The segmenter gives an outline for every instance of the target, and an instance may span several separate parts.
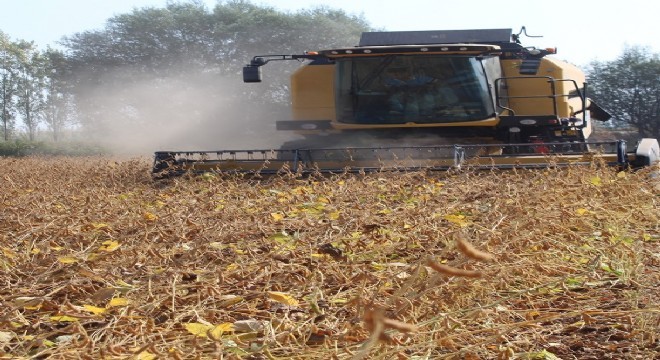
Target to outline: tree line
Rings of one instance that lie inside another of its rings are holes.
[[[0,30],[0,102],[2,138],[6,141],[22,127],[30,140],[34,139],[39,127],[44,125],[56,141],[66,127],[75,124],[83,130],[103,131],[122,124],[138,124],[149,116],[163,120],[166,116],[196,124],[205,121],[199,109],[204,107],[198,98],[189,107],[183,105],[187,94],[195,94],[196,98],[205,97],[223,106],[241,109],[248,118],[255,105],[280,107],[288,101],[288,73],[295,68],[295,64],[283,64],[285,71],[268,72],[270,79],[258,87],[239,86],[241,69],[252,56],[262,54],[292,54],[307,50],[354,46],[363,31],[373,30],[363,16],[348,15],[345,11],[322,7],[294,12],[285,12],[243,0],[220,2],[211,10],[198,0],[171,2],[162,8],[146,7],[109,18],[103,29],[76,33],[60,41],[62,49],[39,50],[32,42],[12,39]],[[617,123],[633,126],[644,136],[660,137],[660,60],[658,55],[640,47],[631,47],[614,61],[594,62],[586,69],[589,80],[590,96],[614,115]]]
[[[636,46],[628,47],[616,60],[605,62],[592,62],[587,70],[589,81],[590,96],[605,107],[613,116],[613,126],[625,126],[632,127],[643,137],[660,138],[660,54],[654,54],[647,48]]]

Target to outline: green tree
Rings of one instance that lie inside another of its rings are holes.
[[[65,54],[61,51],[49,48],[43,53],[44,63],[45,83],[46,93],[43,112],[43,121],[51,131],[54,141],[59,141],[63,130],[67,124],[73,122],[73,117],[75,113],[74,103],[67,79],[70,75]]]
[[[22,52],[20,46],[11,40],[7,35],[0,31],[0,114],[2,121],[2,128],[0,129],[3,133],[4,140],[7,141],[15,124],[16,114],[16,95],[18,90],[19,74],[19,70],[22,56]]]
[[[629,47],[617,59],[607,62],[593,62],[588,71],[591,92],[590,96],[597,102],[613,114],[614,123],[632,126],[638,130],[642,137],[660,137],[660,55],[651,53],[648,49],[640,47]]]
[[[45,59],[41,52],[30,42],[21,42],[19,45],[21,52],[19,68],[19,77],[16,96],[17,100],[17,110],[27,131],[30,140],[34,142],[36,132],[45,108],[45,102],[47,89],[46,84],[46,78]]]

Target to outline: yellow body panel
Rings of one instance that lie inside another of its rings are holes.
[[[307,65],[299,68],[291,77],[291,108],[293,120],[335,120],[334,81],[335,68],[334,65]]]
[[[561,118],[575,117],[575,111],[581,109],[581,99],[575,96],[569,99],[569,94],[582,87],[585,82],[585,76],[583,72],[573,65],[550,57],[544,57],[541,61],[537,74],[532,76],[524,76],[519,73],[522,61],[518,59],[512,60],[502,60],[502,68],[504,77],[549,77],[555,80],[557,114]],[[548,79],[540,78],[536,79],[508,79],[507,84],[507,90],[509,98],[509,107],[518,115],[548,115],[554,113],[552,97],[552,89]],[[557,81],[564,79],[570,79],[576,82],[569,81]],[[529,98],[529,96],[539,96],[539,98]]]

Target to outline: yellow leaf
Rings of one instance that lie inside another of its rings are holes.
[[[281,213],[277,212],[278,213],[270,213],[270,216],[276,221],[281,221],[284,217],[285,216]]]
[[[222,300],[219,304],[220,307],[226,308],[239,303],[243,301],[244,299],[243,297],[235,295],[225,295],[220,298]]]
[[[626,178],[626,176],[627,176],[625,171],[621,171],[617,173],[617,178]]]
[[[542,314],[539,311],[535,310],[530,310],[532,311],[528,311],[525,315],[526,318],[530,320],[538,317]]]
[[[586,209],[582,208],[580,208],[576,210],[576,214],[580,216],[582,216],[589,213],[590,211]]]
[[[194,335],[202,337],[207,337],[207,336],[206,332],[212,328],[212,326],[210,325],[199,323],[185,323],[187,324],[183,324],[184,328],[189,332]]]
[[[217,339],[221,337],[224,333],[233,332],[234,328],[232,323],[225,323],[215,326],[209,331],[212,337]]]
[[[122,245],[118,242],[113,240],[108,240],[103,242],[101,248],[100,246],[99,250],[110,252],[112,252],[114,251]]]
[[[70,316],[52,316],[49,318],[53,321],[60,322],[75,322],[79,320],[78,318]]]
[[[225,245],[221,242],[213,242],[209,243],[209,246],[215,249],[221,250],[225,248]]]
[[[37,248],[33,248],[30,252],[31,254],[35,255],[40,253],[41,251],[41,250]]]
[[[202,174],[202,179],[207,180],[212,180],[216,179],[216,176],[214,174],[207,172],[206,172]]]
[[[0,344],[4,344],[3,345],[10,342],[15,336],[16,335],[12,332],[0,331]]]
[[[328,218],[331,220],[338,220],[340,216],[340,212],[338,211],[333,211],[335,212],[331,212],[328,214]]]
[[[155,214],[148,212],[146,212],[143,214],[143,218],[148,221],[154,221],[158,219],[158,218]]]
[[[311,188],[302,186],[301,186],[294,188],[291,192],[298,195],[302,195],[306,193],[312,193],[312,192]]]
[[[86,261],[88,261],[92,262],[98,260],[100,258],[102,258],[102,255],[97,253],[92,253],[87,256]]]
[[[291,296],[285,293],[281,292],[273,291],[269,291],[268,294],[270,299],[281,303],[286,305],[293,306],[297,306],[299,305],[298,301]]]
[[[593,177],[590,179],[590,183],[595,186],[600,186],[602,185],[602,181],[600,177],[596,176],[597,177]]]
[[[120,279],[115,282],[115,284],[119,287],[125,288],[129,288],[129,289],[134,287],[133,285],[129,284],[124,281]]]
[[[31,301],[28,302],[22,307],[26,310],[40,310],[43,305],[41,301],[35,300],[39,302]]]
[[[350,238],[353,239],[358,239],[362,236],[362,232],[360,231],[355,231],[350,234]]]
[[[331,299],[330,302],[336,304],[344,304],[348,302],[350,300],[343,298],[334,298],[336,299]]]
[[[48,347],[52,347],[56,345],[54,342],[47,339],[44,339],[43,342],[44,345]]]
[[[164,271],[165,273],[165,269],[158,267],[160,268],[156,268],[152,270],[152,273],[156,275],[159,275],[163,273]]]
[[[322,215],[325,208],[325,205],[320,203],[311,204],[307,203],[308,204],[303,204],[302,208],[299,210],[305,213],[308,214],[315,216]]]
[[[72,264],[78,262],[78,259],[74,257],[68,256],[64,256],[62,257],[58,257],[58,261],[61,263],[66,264]]]
[[[137,360],[152,360],[157,359],[157,356],[147,351],[143,351],[134,357]]]
[[[443,218],[448,221],[455,224],[459,225],[461,227],[465,227],[469,225],[468,221],[464,220],[467,218],[464,215],[460,214],[448,214],[450,215],[445,215]]]
[[[112,299],[111,299],[107,306],[108,307],[114,307],[125,306],[129,304],[129,300],[125,298],[114,298]]]
[[[91,226],[95,229],[99,230],[104,229],[109,229],[109,225],[104,223],[91,223]]]
[[[294,239],[286,233],[285,232],[282,232],[271,235],[270,238],[271,239],[281,244],[287,244],[291,243]]]
[[[531,353],[527,353],[525,354],[525,358],[529,359],[542,360],[559,360],[561,359],[554,354],[546,350],[543,350],[543,351]]]
[[[103,308],[90,305],[83,305],[84,310],[85,310],[92,313],[96,315],[100,315],[106,312],[108,310],[105,308]]]

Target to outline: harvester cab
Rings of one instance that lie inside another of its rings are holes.
[[[292,55],[273,55],[255,56],[243,70],[243,80],[247,83],[262,82],[262,67],[272,61],[301,60],[306,63],[291,75],[291,119],[277,122],[277,130],[296,132],[304,138],[271,150],[231,150],[182,152],[166,151],[156,153],[154,173],[192,171],[245,171],[263,173],[276,173],[284,167],[297,172],[363,171],[389,169],[447,169],[467,165],[484,168],[542,167],[592,163],[595,153],[610,164],[624,167],[649,165],[658,160],[660,154],[657,139],[642,139],[633,151],[629,152],[624,141],[589,143],[593,121],[608,121],[610,114],[587,97],[585,74],[574,66],[551,56],[556,50],[521,46],[520,39],[524,29],[514,35],[510,29],[381,32],[364,32],[358,46]]]

